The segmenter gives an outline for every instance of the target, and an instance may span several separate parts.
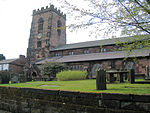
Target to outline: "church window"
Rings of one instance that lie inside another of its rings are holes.
[[[40,47],[42,47],[42,45],[41,41],[38,41],[37,44],[38,49]]]
[[[41,33],[43,29],[44,20],[41,18],[38,20],[38,33]]]
[[[84,50],[83,52],[84,54],[88,54],[90,52],[88,50]]]
[[[101,52],[106,52],[107,51],[106,48],[101,48]]]
[[[61,55],[58,53],[55,54],[56,57]]]
[[[104,47],[103,52],[106,52],[106,48],[105,49]]]
[[[40,58],[39,54],[38,56],[37,54],[37,58]]]
[[[62,24],[60,20],[58,20],[57,23],[57,31],[59,37],[61,34],[61,28]]]
[[[47,32],[47,37],[51,38],[49,37],[51,37],[51,32]]]
[[[73,51],[69,51],[68,55],[69,54],[70,55],[74,55],[74,52]]]
[[[115,60],[110,61],[111,63],[110,62],[111,69],[115,69]]]
[[[46,43],[46,45],[49,44],[49,40],[47,38]]]

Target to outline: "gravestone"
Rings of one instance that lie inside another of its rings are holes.
[[[150,79],[149,72],[149,66],[146,65],[146,75],[145,79]]]
[[[19,81],[18,80],[18,76],[16,75],[11,78],[11,83],[18,83]]]
[[[106,90],[106,71],[102,69],[98,69],[97,71],[96,80],[96,86],[97,90]]]
[[[131,83],[135,83],[135,73],[134,69],[130,69],[129,74],[129,82]]]
[[[110,84],[111,83],[114,83],[116,79],[113,73],[110,73],[109,76],[110,81],[109,79]]]
[[[19,74],[18,81],[21,83],[23,83],[27,81],[26,76],[23,74]]]

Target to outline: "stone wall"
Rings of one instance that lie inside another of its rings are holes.
[[[149,113],[150,111],[150,97],[149,95],[145,95],[117,94],[97,93],[89,93],[71,92],[67,91],[51,90],[34,89],[24,88],[16,88],[4,87],[0,87],[0,113]]]

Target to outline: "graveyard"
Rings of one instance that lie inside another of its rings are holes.
[[[10,83],[0,84],[0,86],[5,87],[27,88],[42,89],[54,90],[67,91],[79,92],[96,93],[110,93],[129,94],[148,95],[150,95],[150,79],[146,79],[149,78],[149,74],[144,78],[138,78],[136,74],[133,69],[129,70],[130,71],[124,70],[111,70],[107,71],[103,69],[98,69],[96,75],[96,79],[88,79],[86,78],[87,74],[87,72],[83,71],[63,71],[56,74],[56,78],[54,80],[50,81],[40,81],[37,79],[32,79],[32,81],[21,82],[17,77],[16,80],[12,80],[8,82]],[[61,81],[61,77],[63,78]],[[147,71],[149,71],[148,68]],[[78,73],[78,77],[77,75]]]
[[[50,81],[39,81],[35,79],[29,82],[13,82],[9,81],[9,83],[5,84],[0,84],[0,112],[6,112],[11,113],[9,112],[20,113],[43,113],[41,112],[48,113],[81,113],[85,112],[90,113],[96,112],[95,113],[101,112],[108,113],[148,113],[150,110],[150,105],[149,101],[150,97],[150,83],[149,76],[139,79],[132,68],[130,71],[122,70],[113,70],[107,71],[103,69],[97,69],[96,79],[90,79],[84,78],[83,80],[79,79],[63,80],[59,80],[57,74],[56,77],[57,79]],[[72,73],[69,71],[70,75]],[[65,76],[67,75],[65,72]]]
[[[9,84],[1,84],[0,86],[12,87],[25,88],[45,89],[52,90],[72,91],[82,92],[101,93],[112,93],[129,94],[133,94],[146,95],[150,95],[150,84],[140,84],[122,83],[108,83],[106,84],[107,90],[96,90],[96,80],[94,79],[90,79],[92,80],[85,80],[67,81],[35,81],[23,83]],[[146,81],[142,79],[138,79],[136,80],[137,82],[142,81]]]

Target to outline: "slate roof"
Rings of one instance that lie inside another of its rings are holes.
[[[115,59],[129,57],[138,57],[149,56],[150,50],[150,49],[146,50],[136,50],[133,52],[129,54],[127,53],[129,52],[122,51],[106,52],[102,53],[98,53],[84,54],[76,55],[72,55],[57,57],[48,58],[44,60],[37,62],[35,63],[38,64],[42,64],[46,62],[62,62],[66,63],[73,62],[88,61],[101,60]]]
[[[90,41],[78,43],[68,44],[61,46],[59,46],[50,50],[51,51],[56,51],[63,50],[72,49],[81,48],[94,47],[102,45],[112,45],[117,43],[118,41],[118,43],[121,42],[119,43],[124,42],[129,42],[127,43],[135,41],[144,40],[150,39],[150,35],[138,35],[140,36],[126,37],[119,38],[107,39],[102,40]]]
[[[4,60],[0,61],[0,64],[8,64],[13,62],[18,59],[6,59],[8,60]]]

